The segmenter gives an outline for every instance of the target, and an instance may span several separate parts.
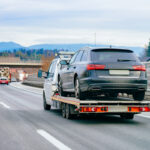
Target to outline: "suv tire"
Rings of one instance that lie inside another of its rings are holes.
[[[51,109],[51,105],[47,104],[46,101],[45,93],[43,91],[43,106],[44,110],[50,110]]]
[[[81,92],[80,85],[78,77],[76,77],[75,82],[75,96],[77,99],[84,100],[85,98],[85,97],[84,93]]]
[[[134,100],[142,101],[144,99],[145,95],[145,91],[140,91],[133,93],[133,96]]]
[[[65,96],[66,98],[67,94],[67,93],[63,91],[61,78],[59,78],[58,81],[58,92],[60,96]]]

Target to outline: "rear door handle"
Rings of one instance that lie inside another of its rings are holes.
[[[76,69],[75,65],[73,68]]]

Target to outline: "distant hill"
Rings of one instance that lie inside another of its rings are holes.
[[[80,49],[82,47],[88,46],[88,44],[39,44],[37,45],[33,45],[28,47],[28,48],[35,49],[40,49],[41,48],[50,50],[57,49],[61,49],[68,50],[66,49],[70,50],[74,50],[72,51]]]
[[[37,49],[52,50],[57,49],[61,50],[62,49],[66,50],[75,51],[83,47],[90,46],[90,47],[94,47],[96,46],[91,44],[85,44],[87,43],[83,44],[78,43],[76,44],[42,44],[32,45],[28,47],[24,47],[21,45],[14,42],[0,42],[0,51],[8,50],[12,51],[10,50],[16,49],[18,50],[19,48],[32,49]],[[133,50],[137,55],[141,55],[144,49],[143,47],[139,47],[123,46],[111,46],[114,48],[124,48]],[[104,45],[100,44],[102,45],[97,45],[96,47],[103,47],[107,48],[108,47],[109,49],[110,45]]]
[[[10,51],[14,49],[24,48],[23,47],[22,45],[21,47],[21,45],[14,42],[0,42],[0,51],[10,50]]]
[[[41,48],[49,50],[57,49],[61,49],[68,50],[66,49],[73,51],[75,51],[83,47],[90,46],[90,47],[94,47],[96,46],[95,45],[89,44],[40,44],[36,45],[33,45],[27,48],[36,49],[41,49]],[[123,46],[111,46],[114,48],[121,48],[130,49],[134,51],[137,55],[139,55],[143,52],[144,48],[143,47],[139,47]],[[110,45],[98,45],[95,47],[105,47],[106,48],[108,47],[109,49]]]

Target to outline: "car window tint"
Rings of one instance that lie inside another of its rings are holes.
[[[49,68],[49,72],[52,72],[52,69],[54,62],[52,62]]]
[[[52,68],[51,73],[54,73],[56,69],[56,67],[57,61],[54,61]]]
[[[117,52],[113,51],[104,51],[106,52],[102,51],[93,51],[92,54],[92,61],[99,62],[130,62],[132,61],[137,62],[139,61],[135,54],[131,52],[127,52],[119,51],[121,52],[115,51]]]
[[[76,57],[78,53],[79,52],[75,53],[73,57],[71,58],[70,63],[70,64],[74,63]]]
[[[81,61],[87,61],[88,59],[88,52],[84,51],[83,55],[82,56]]]
[[[76,57],[75,62],[77,62],[81,61],[81,56],[82,58],[83,51],[79,51],[78,55]]]
[[[49,78],[53,77],[54,75],[57,63],[57,61],[53,61],[51,65],[50,65],[48,77]]]

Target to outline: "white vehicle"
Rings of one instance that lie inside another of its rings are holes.
[[[60,70],[64,67],[66,66],[64,64],[63,66],[63,61],[65,60],[69,61],[74,54],[74,52],[60,52],[59,54],[59,58],[54,59],[51,64],[48,71],[45,76],[43,75],[45,78],[43,93],[43,105],[45,110],[49,110],[51,108],[52,104],[53,100],[52,102],[51,98],[58,90],[58,74]]]

